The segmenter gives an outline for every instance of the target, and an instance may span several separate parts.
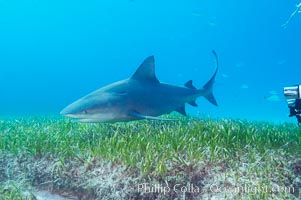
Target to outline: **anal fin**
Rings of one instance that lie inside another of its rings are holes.
[[[194,100],[187,103],[191,105],[191,106],[198,107],[198,106],[195,101],[196,100]]]

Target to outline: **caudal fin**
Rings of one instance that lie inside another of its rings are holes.
[[[218,58],[216,53],[213,49],[212,53],[214,54],[216,63],[216,68],[215,72],[209,81],[203,86],[203,91],[204,89],[205,93],[204,97],[211,103],[216,106],[218,105],[213,95],[213,85],[215,81],[215,79],[218,69]]]

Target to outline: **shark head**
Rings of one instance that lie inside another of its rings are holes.
[[[114,85],[124,86],[126,81],[123,81],[112,84],[108,86],[95,91],[81,98],[64,108],[60,113],[61,114],[68,117],[77,119],[82,122],[102,122],[113,121],[117,116],[115,115],[122,115],[122,111],[119,109],[121,104],[125,103],[124,97],[122,98],[125,93],[123,90],[119,90],[111,91],[110,90],[115,87]]]
[[[72,103],[62,110],[60,114],[68,117],[77,119],[81,122],[108,122],[125,121],[129,121],[137,117],[130,116],[129,112],[134,110],[132,105],[131,107],[132,97],[128,94],[139,87],[137,83],[150,83],[154,82],[157,83],[159,82],[155,76],[154,65],[154,57],[150,56],[141,64],[131,78],[124,80],[119,81],[106,86],[99,89],[83,97]]]

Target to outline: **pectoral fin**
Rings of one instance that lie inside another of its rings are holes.
[[[129,113],[129,116],[135,117],[140,119],[153,120],[163,120],[168,121],[173,120],[175,119],[168,119],[156,117],[152,116],[144,115],[138,112],[132,111],[134,112]]]

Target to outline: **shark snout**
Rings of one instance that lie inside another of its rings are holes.
[[[64,109],[60,111],[60,114],[66,116],[64,115],[70,114]]]
[[[85,110],[89,109],[89,104],[86,103],[87,101],[80,99],[76,101],[67,106],[61,110],[60,114],[69,117],[76,118],[80,115],[86,114]]]
[[[76,112],[77,114],[77,110],[74,105],[75,104],[72,104],[68,106],[61,110],[60,114],[68,117],[75,117]]]
[[[63,109],[60,113],[61,115],[72,118],[81,118],[83,117],[79,115],[74,112],[72,112],[72,110],[67,107]]]
[[[93,113],[91,113],[91,110],[89,106],[91,104],[86,104],[86,102],[79,100],[69,105],[63,109],[61,110],[60,114],[67,117],[81,119],[85,118],[89,118],[93,117]]]
[[[68,109],[66,108],[68,107],[65,108],[62,110],[60,112],[61,115],[69,117],[74,117],[73,113]]]

